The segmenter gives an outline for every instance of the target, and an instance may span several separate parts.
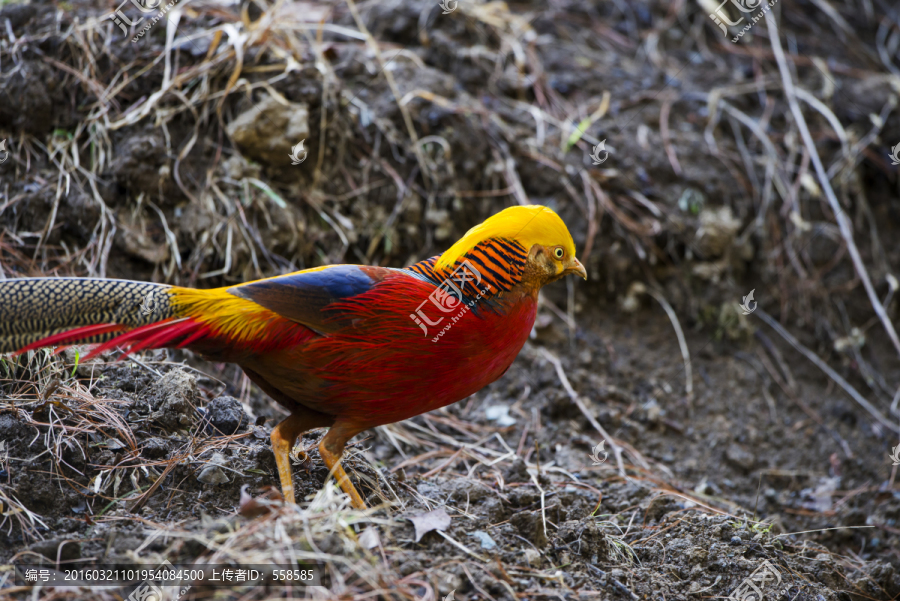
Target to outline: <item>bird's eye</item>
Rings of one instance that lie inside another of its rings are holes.
[[[558,259],[562,259],[564,254],[564,252],[562,248],[558,247],[552,252],[554,252],[554,256]]]

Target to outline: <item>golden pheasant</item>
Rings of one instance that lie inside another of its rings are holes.
[[[517,206],[504,210],[471,229],[445,253],[403,269],[354,265],[324,266],[229,287],[204,290],[124,280],[73,278],[23,278],[0,282],[0,352],[21,352],[49,345],[96,344],[91,356],[119,346],[129,353],[151,348],[185,347],[211,360],[236,363],[266,393],[289,410],[291,414],[272,430],[271,439],[285,500],[294,502],[289,452],[302,432],[319,427],[330,428],[319,444],[320,455],[356,508],[366,506],[339,463],[346,443],[358,433],[375,426],[396,422],[457,402],[501,377],[518,354],[534,325],[539,288],[570,273],[587,278],[568,229],[556,213],[543,206]]]

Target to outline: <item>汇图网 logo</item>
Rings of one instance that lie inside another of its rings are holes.
[[[757,304],[754,300],[754,296],[755,288],[750,293],[742,298],[742,302],[740,306],[743,315],[748,315],[755,311],[757,307]]]
[[[592,461],[592,465],[601,465],[607,460],[608,456],[608,452],[606,452],[604,446],[606,441],[604,440],[594,447],[592,449],[591,457]],[[600,456],[602,453],[602,459]]]
[[[292,149],[291,153],[289,155],[292,161],[291,165],[296,165],[300,164],[305,161],[308,155],[308,151],[305,150],[303,144],[304,146],[305,138],[296,145]]]
[[[730,1],[741,13],[748,14],[760,9],[758,13],[752,16],[748,15],[748,22],[743,28],[731,41],[735,43],[748,31],[752,28],[754,24],[764,18],[765,14],[774,6],[777,0],[769,0],[767,3],[763,0],[725,0],[709,15],[727,38],[728,30],[726,26],[737,26],[745,20],[742,15],[735,21],[730,20],[729,15],[722,9]]]
[[[594,165],[599,165],[603,163],[607,160],[609,156],[609,152],[605,148],[606,138],[605,140],[600,141],[597,145],[593,147],[592,152],[590,156],[592,160]],[[600,152],[605,152],[604,156],[600,159]]]
[[[443,329],[432,341],[436,342],[471,306],[490,290],[490,285],[486,284],[485,289],[479,289],[482,278],[481,274],[469,261],[465,260],[417,307],[415,314],[410,314],[410,318],[423,330],[425,337],[429,335],[428,326],[436,326],[444,322],[445,317],[450,317],[451,323],[446,324]],[[455,316],[442,316],[435,320],[431,320],[424,312],[423,306],[430,301],[441,313],[448,314],[458,312]],[[472,299],[468,304],[464,301],[467,293]]]
[[[891,159],[893,165],[900,165],[900,143],[899,143],[891,148],[891,152],[889,156]]]
[[[152,297],[152,293],[145,296],[139,308],[141,312],[144,316],[149,316],[154,312],[155,306],[154,301]]]

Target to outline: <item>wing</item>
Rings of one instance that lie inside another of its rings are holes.
[[[329,334],[352,324],[352,317],[343,315],[340,311],[328,311],[329,306],[340,301],[345,301],[370,290],[390,274],[409,277],[401,270],[386,268],[355,265],[333,265],[298,272],[239,285],[228,289],[229,294],[251,301],[285,318],[301,324],[320,334]]]

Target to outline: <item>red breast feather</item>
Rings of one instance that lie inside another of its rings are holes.
[[[444,315],[443,322],[428,327],[428,335],[410,317],[435,289],[434,285],[398,271],[366,292],[329,306],[329,311],[352,318],[353,325],[326,336],[316,338],[294,348],[275,351],[259,356],[270,383],[308,407],[368,427],[399,421],[458,401],[474,393],[501,376],[516,357],[530,333],[536,314],[536,301],[531,295],[476,301],[474,306],[443,314],[433,308],[429,311],[431,322]],[[432,341],[446,325],[451,325],[437,341]],[[247,366],[255,370],[252,358]]]

